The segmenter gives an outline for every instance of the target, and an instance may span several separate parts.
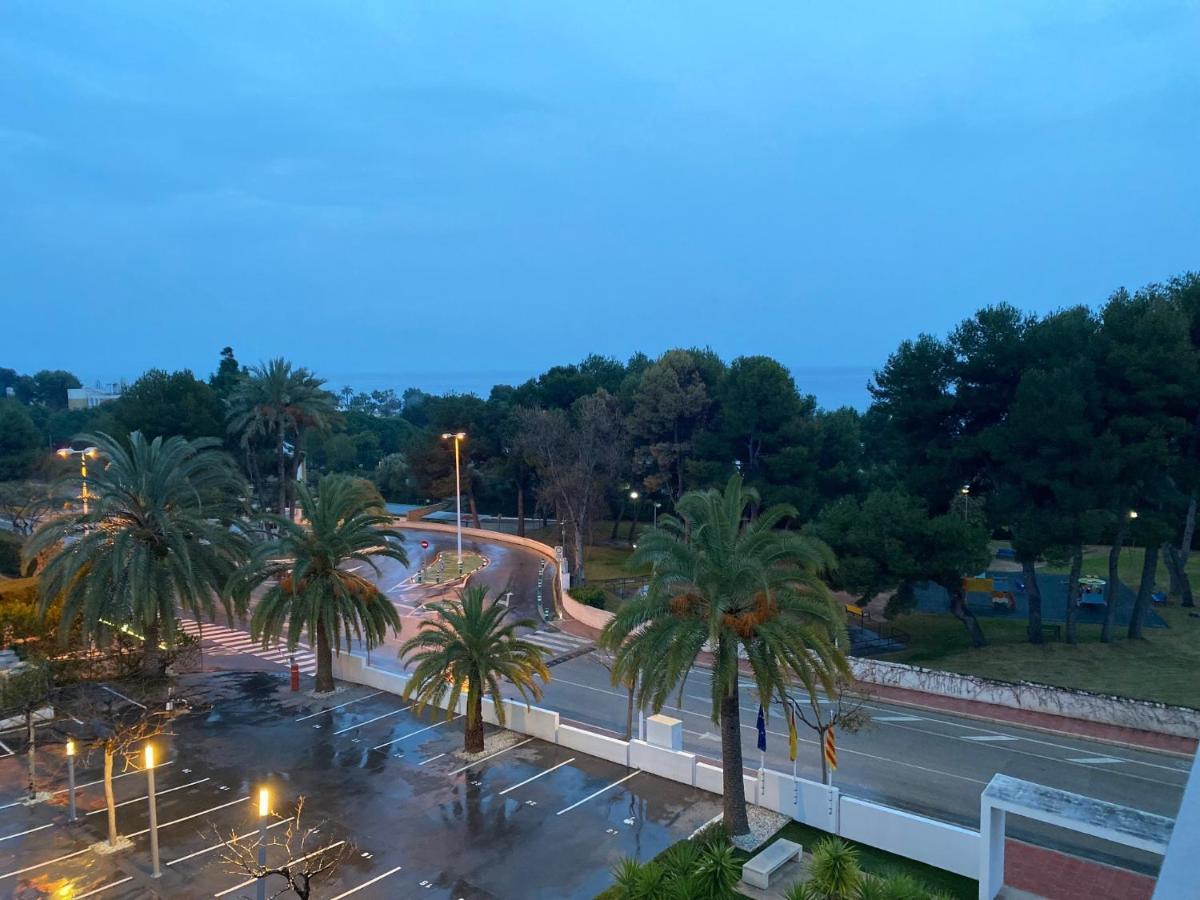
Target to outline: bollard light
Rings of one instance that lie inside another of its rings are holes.
[[[263,786],[259,790],[258,798],[259,836],[257,859],[260,872],[266,870],[267,817],[269,812],[269,792],[267,787]],[[265,900],[266,894],[266,878],[264,874],[257,878],[256,893],[256,900]]]
[[[155,752],[152,744],[146,743],[144,750],[144,758],[148,784],[149,823],[150,845],[152,861],[152,876],[157,879],[161,876],[157,818],[154,769],[155,763]]]
[[[77,818],[76,811],[75,766],[76,745],[73,739],[67,739],[65,749],[68,767],[68,823],[74,823]]]
[[[261,817],[267,816],[269,812],[269,792],[266,787],[262,787],[259,791],[258,815]]]
[[[145,767],[148,769],[153,769],[155,765],[154,749],[152,744],[147,744],[144,749]]]

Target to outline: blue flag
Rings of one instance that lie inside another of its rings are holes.
[[[757,746],[759,750],[765,752],[767,744],[767,737],[764,708],[760,705],[757,718]]]

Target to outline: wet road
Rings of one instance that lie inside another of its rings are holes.
[[[0,897],[144,897],[152,886],[166,897],[250,896],[254,886],[221,862],[221,841],[231,834],[252,835],[258,826],[250,796],[264,783],[271,787],[274,812],[288,814],[298,796],[306,796],[305,822],[320,828],[305,853],[342,841],[353,845],[334,877],[318,894],[326,898],[591,898],[609,882],[608,868],[624,854],[648,857],[695,830],[720,811],[714,796],[537,740],[489,730],[508,739],[488,748],[489,756],[472,763],[461,758],[462,722],[417,717],[397,697],[354,687],[327,701],[317,701],[287,691],[281,676],[247,673],[180,678],[183,693],[205,690],[212,707],[175,720],[175,736],[158,741],[165,762],[156,773],[163,878],[150,882],[145,772],[133,771],[115,780],[120,831],[134,840],[130,851],[102,858],[86,848],[103,837],[103,809],[95,761],[80,767],[80,825],[64,825],[61,752],[43,751],[42,787],[60,793],[30,808],[19,803],[25,761],[15,756],[0,760],[0,808]],[[272,818],[271,837],[283,835],[286,822]],[[268,862],[282,862],[287,853],[272,848]],[[284,886],[274,878],[268,894]]]

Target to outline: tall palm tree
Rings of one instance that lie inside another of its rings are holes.
[[[190,441],[178,436],[147,441],[139,431],[124,441],[102,433],[78,438],[97,448],[102,464],[91,468],[86,483],[91,502],[88,512],[58,517],[42,525],[23,549],[27,562],[46,552],[52,553],[38,582],[41,612],[60,602],[63,633],[78,620],[85,634],[100,640],[110,639],[114,628],[128,628],[144,639],[143,671],[149,675],[160,674],[160,642],[174,643],[177,606],[195,616],[212,618],[219,600],[228,618],[235,611],[222,591],[231,574],[248,556],[246,541],[230,525],[240,512],[237,498],[244,494],[244,483],[232,459],[219,449],[218,439],[202,438]],[[58,485],[64,499],[80,496],[84,479],[74,474]]]
[[[323,389],[324,382],[304,367],[293,367],[292,363],[280,357],[250,369],[248,377],[242,380],[230,399],[227,426],[229,433],[238,436],[243,447],[248,447],[258,438],[273,441],[277,458],[277,472],[279,484],[278,514],[283,515],[288,506],[290,480],[294,478],[299,460],[299,447],[304,433],[311,428],[323,433],[328,431],[336,415],[336,400],[333,394]],[[294,446],[292,464],[288,465],[285,447],[290,438]]]
[[[372,581],[345,566],[350,562],[364,563],[378,574],[377,557],[386,557],[408,565],[400,534],[385,527],[392,521],[358,479],[333,474],[322,478],[314,490],[298,483],[297,495],[307,524],[302,526],[285,517],[267,516],[278,528],[276,537],[257,546],[249,565],[235,575],[230,586],[231,595],[247,605],[255,588],[271,583],[252,611],[250,632],[266,646],[272,645],[286,628],[288,646],[293,650],[304,633],[317,652],[316,692],[333,692],[332,653],[360,638],[370,650],[383,641],[389,628],[398,632],[401,620],[394,606]]]
[[[747,509],[759,506],[759,496],[735,475],[724,489],[688,493],[677,502],[676,516],[661,517],[658,529],[642,537],[630,565],[653,565],[650,590],[622,607],[602,633],[601,644],[614,651],[613,684],[639,679],[639,701],[658,711],[692,671],[702,651],[712,653],[711,683],[712,719],[721,726],[725,827],[734,835],[749,832],[743,777],[739,688],[739,655],[746,661],[766,709],[772,697],[784,699],[794,678],[811,694],[820,686],[832,691],[835,679],[849,669],[836,640],[844,637],[844,616],[820,576],[834,564],[827,546],[807,536],[775,527],[797,513],[790,506],[772,506],[753,519],[746,519]]]
[[[507,609],[497,604],[486,605],[486,589],[472,584],[460,592],[459,599],[428,604],[438,615],[423,621],[419,632],[402,646],[400,655],[415,666],[404,693],[406,699],[415,696],[418,712],[427,705],[445,706],[447,720],[452,718],[460,696],[466,691],[466,724],[464,749],[471,754],[484,750],[482,702],[485,694],[492,700],[499,725],[506,724],[500,684],[502,678],[510,681],[527,702],[541,697],[542,690],[535,677],[548,683],[550,675],[543,661],[540,648],[517,637],[516,628],[536,628],[534,620],[504,621]]]

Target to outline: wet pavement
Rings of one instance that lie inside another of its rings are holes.
[[[257,671],[178,678],[179,693],[204,698],[208,707],[175,719],[174,736],[159,739],[158,811],[163,877],[150,880],[145,772],[133,771],[114,781],[120,830],[135,846],[111,857],[99,857],[87,847],[105,836],[98,759],[78,770],[80,823],[67,826],[61,745],[39,752],[40,788],[54,793],[48,801],[28,807],[18,802],[26,783],[24,749],[9,735],[14,755],[0,758],[0,897],[174,897],[253,896],[254,887],[220,860],[221,843],[230,833],[253,834],[258,824],[251,797],[264,782],[271,787],[273,809],[284,814],[304,794],[307,825],[326,820],[310,850],[343,839],[354,846],[331,882],[315,888],[314,898],[485,898],[592,897],[610,882],[609,867],[624,854],[648,858],[720,813],[719,797],[538,740],[514,735],[490,757],[471,763],[460,757],[463,719],[418,717],[396,696],[354,686],[322,702],[290,692],[282,675]],[[46,726],[46,740],[72,726],[64,721]],[[267,887],[269,896],[284,885],[278,878]]]

